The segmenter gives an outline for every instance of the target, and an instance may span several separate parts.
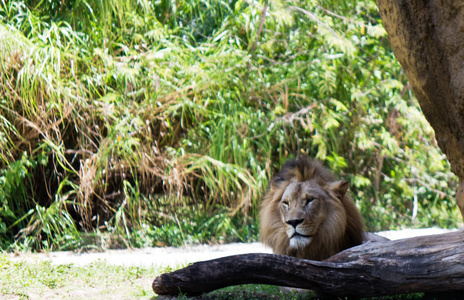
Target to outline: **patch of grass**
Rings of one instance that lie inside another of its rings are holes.
[[[300,290],[281,288],[277,286],[249,284],[250,285],[243,285],[228,287],[197,296],[193,297],[188,297],[184,295],[179,296],[178,299],[209,299],[220,299],[224,300],[229,299],[273,299],[296,300],[310,300],[327,299],[348,300],[349,298],[340,297],[335,298],[308,290]],[[366,298],[361,298],[358,300],[419,300],[426,299],[424,293],[414,293],[408,294]]]
[[[53,265],[48,261],[27,261],[23,260],[17,261],[4,254],[0,254],[0,294],[6,297],[16,297],[20,299],[149,299],[155,296],[150,286],[153,280],[162,271],[154,268],[130,267],[109,265],[105,262],[96,262],[84,267],[80,267],[72,265]]]
[[[278,286],[249,284],[251,285],[246,285],[234,286],[221,289],[195,297],[191,297],[181,296],[180,299],[228,299],[273,299],[296,300],[304,300],[333,299],[342,300],[349,299],[343,297],[333,298],[319,294],[313,291],[306,290],[282,289]],[[365,298],[360,298],[360,300],[417,300],[426,299],[424,293],[414,293],[412,294],[395,295],[389,296]]]
[[[316,299],[316,294],[312,291],[306,291],[302,292],[296,291],[285,291],[280,288],[281,287],[269,285],[259,285],[252,284],[248,285],[233,286],[225,288],[208,293],[201,296],[201,299],[274,299],[295,300],[312,299]]]

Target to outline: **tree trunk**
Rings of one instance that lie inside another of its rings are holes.
[[[464,219],[464,2],[460,0],[434,0],[430,1],[416,0],[376,0],[384,26],[388,34],[393,50],[405,73],[417,98],[425,116],[435,131],[436,139],[441,150],[446,154],[451,166],[452,171],[458,176],[460,182],[457,195],[457,203]]]
[[[464,291],[464,232],[454,232],[446,234],[383,242],[369,242],[343,251],[322,262],[299,259],[287,256],[268,254],[250,254],[231,256],[203,262],[199,262],[180,270],[158,276],[153,283],[153,291],[158,294],[198,294],[233,285],[253,283],[284,286],[315,290],[332,296],[353,296],[366,297],[418,292],[439,292]]]

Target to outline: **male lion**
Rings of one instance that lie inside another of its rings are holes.
[[[263,200],[260,213],[261,223],[261,238],[263,243],[271,247],[274,253],[288,255],[311,260],[323,260],[345,249],[361,244],[364,236],[364,228],[362,218],[354,203],[346,194],[348,187],[348,181],[337,181],[332,173],[322,166],[320,162],[311,160],[306,157],[300,157],[285,163],[281,171],[272,178],[269,189]]]

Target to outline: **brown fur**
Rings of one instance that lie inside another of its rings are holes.
[[[288,255],[306,259],[323,260],[345,249],[361,244],[363,240],[364,230],[362,218],[353,201],[345,194],[348,187],[348,182],[336,180],[335,176],[318,162],[305,157],[301,157],[295,160],[287,161],[281,171],[272,178],[269,189],[263,200],[260,213],[261,223],[261,239],[263,243],[271,247],[274,253]],[[293,237],[292,243],[287,231],[292,235],[292,230],[300,233],[304,233],[305,237]],[[302,223],[294,227],[285,223],[298,218]]]

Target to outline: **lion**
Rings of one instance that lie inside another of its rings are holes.
[[[305,157],[299,157],[285,163],[282,169],[271,180],[270,185],[262,203],[260,212],[261,226],[261,239],[264,244],[271,247],[274,253],[292,256],[304,259],[323,260],[345,249],[362,244],[365,234],[362,217],[354,203],[346,193],[350,182],[342,180],[337,180],[333,174],[318,161]]]

